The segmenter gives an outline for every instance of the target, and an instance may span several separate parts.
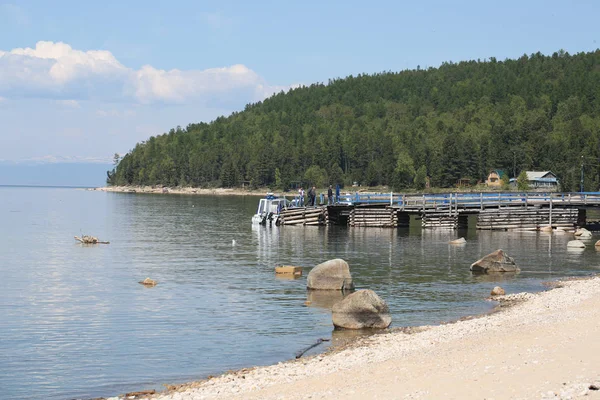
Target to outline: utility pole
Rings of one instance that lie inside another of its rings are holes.
[[[581,177],[580,188],[580,192],[583,192],[584,190],[584,157],[582,154],[581,159]]]

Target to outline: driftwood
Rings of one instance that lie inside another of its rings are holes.
[[[108,244],[111,242],[107,241],[101,241],[96,237],[91,236],[87,235],[83,235],[82,237],[74,236],[75,239],[84,244]]]
[[[133,392],[127,393],[123,396],[126,398],[135,398],[135,397],[151,395],[156,394],[156,390],[152,389],[154,390],[148,390]]]
[[[313,344],[303,350],[300,351],[296,353],[296,359],[300,358],[308,351],[324,342],[326,342],[330,340],[331,339],[321,338],[320,338]]]

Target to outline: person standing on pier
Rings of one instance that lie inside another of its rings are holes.
[[[298,191],[299,193],[299,201],[298,203],[300,207],[304,206],[304,197],[305,193],[303,188],[301,186]]]
[[[312,186],[312,200],[311,205],[314,207],[316,204],[316,195],[317,195],[316,191],[316,187],[314,186]]]
[[[308,193],[308,197],[307,206],[312,206],[314,201],[315,192],[314,191],[314,187],[310,187]]]
[[[328,192],[327,191],[328,201],[328,205],[332,205],[333,203],[333,196],[332,185],[329,185]]]

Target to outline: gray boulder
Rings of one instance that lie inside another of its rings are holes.
[[[503,250],[499,249],[477,261],[470,266],[470,271],[478,273],[512,272],[517,272],[521,270],[515,263],[513,259],[506,254]]]
[[[345,299],[333,305],[332,312],[332,319],[334,326],[338,328],[353,329],[376,328],[380,329],[387,328],[391,323],[391,318],[387,304],[372,290],[361,290],[348,295]]]
[[[353,290],[354,287],[348,263],[341,259],[333,259],[320,264],[313,268],[309,273],[307,277],[307,289],[326,290]]]

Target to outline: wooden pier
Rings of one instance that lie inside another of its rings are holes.
[[[296,207],[282,210],[279,223],[283,225],[346,225],[354,227],[369,227],[392,228],[409,226],[411,220],[420,220],[422,228],[437,228],[456,229],[468,227],[469,215],[477,215],[477,229],[490,230],[511,230],[516,229],[533,230],[549,226],[567,228],[586,225],[586,210],[592,208],[600,208],[600,192],[572,193],[541,193],[537,192],[519,193],[482,193],[421,194],[364,194],[358,193],[340,196],[335,204],[310,207]]]

